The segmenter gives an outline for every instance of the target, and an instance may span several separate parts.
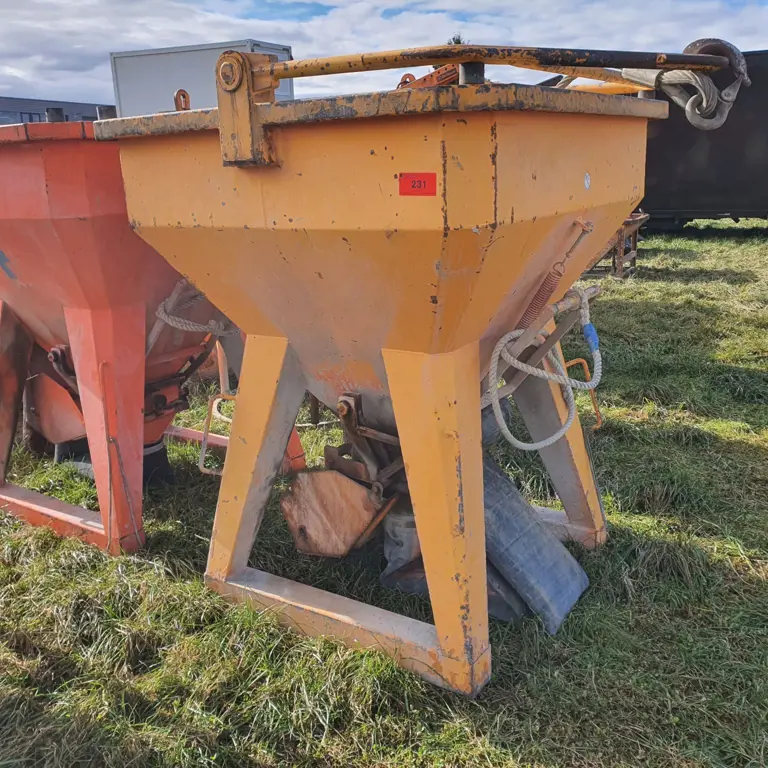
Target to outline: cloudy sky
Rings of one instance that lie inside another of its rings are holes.
[[[768,49],[768,0],[646,0],[629,4],[603,0],[363,0],[0,0],[0,95],[113,103],[109,52],[253,38],[292,45],[295,58],[352,52],[440,44],[457,31],[474,43],[677,51],[696,38],[715,36],[730,40],[743,50]],[[399,78],[394,72],[381,72],[296,81],[296,96],[392,88]],[[531,79],[506,75],[503,79]]]

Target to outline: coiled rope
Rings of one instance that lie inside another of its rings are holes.
[[[155,314],[158,319],[171,327],[188,332],[210,334],[217,338],[225,336],[235,336],[241,333],[236,326],[212,319],[206,324],[198,323],[171,313],[171,311],[180,312],[193,306],[204,298],[204,294],[199,291],[184,278],[181,278],[170,295],[160,303]],[[212,406],[213,417],[231,425],[232,419],[219,411],[219,403],[230,393],[222,391],[222,395],[216,398]],[[220,378],[222,390],[229,374],[225,356],[221,348],[219,362],[224,362],[225,370],[220,372]],[[149,346],[150,350],[158,336],[153,330],[154,339]]]
[[[529,451],[540,450],[553,444],[562,438],[573,424],[576,414],[574,390],[594,390],[600,382],[602,374],[602,361],[598,337],[594,326],[591,322],[588,298],[582,289],[573,289],[580,297],[580,321],[583,335],[588,344],[593,362],[593,376],[589,383],[568,377],[555,349],[549,351],[546,358],[555,372],[528,365],[509,353],[506,346],[520,337],[525,331],[521,329],[513,331],[501,337],[495,346],[491,356],[489,375],[489,389],[481,400],[481,407],[492,406],[496,421],[502,434],[509,443],[519,449]],[[566,421],[554,434],[543,440],[528,443],[518,440],[509,429],[502,412],[499,394],[500,378],[498,373],[499,363],[501,359],[511,366],[530,375],[559,384],[568,409],[568,415]],[[539,335],[546,339],[548,332],[542,330]]]

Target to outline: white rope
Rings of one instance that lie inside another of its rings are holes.
[[[491,404],[500,431],[510,444],[519,449],[529,451],[540,450],[553,444],[562,438],[571,427],[576,416],[576,408],[573,390],[593,390],[599,385],[602,374],[602,361],[597,334],[590,320],[589,305],[586,295],[581,289],[574,289],[581,297],[580,316],[582,331],[589,345],[593,363],[594,374],[591,381],[586,382],[568,377],[554,348],[548,352],[546,357],[555,373],[524,363],[509,353],[506,348],[508,344],[523,335],[524,329],[512,331],[499,339],[491,355],[489,375],[489,389],[481,400],[481,408]],[[509,365],[530,375],[559,384],[568,409],[568,415],[566,421],[554,434],[543,440],[528,443],[518,440],[511,432],[504,418],[500,403],[499,390],[500,381],[498,373],[499,360],[503,359]],[[550,334],[542,330],[539,335],[545,338]]]
[[[160,303],[156,311],[156,317],[170,326],[187,332],[212,334],[216,337],[239,335],[240,331],[234,326],[213,319],[207,324],[202,324],[170,314],[170,303],[173,294]],[[173,308],[177,311],[183,309],[188,308],[204,298],[204,295],[192,287],[193,293],[188,297],[176,301]]]

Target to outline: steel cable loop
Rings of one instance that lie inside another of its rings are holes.
[[[589,304],[586,294],[578,287],[575,292],[581,297],[580,320],[583,334],[589,346],[592,359],[594,372],[592,380],[587,382],[568,377],[555,350],[550,350],[546,357],[555,372],[528,365],[510,354],[506,349],[507,345],[521,336],[526,331],[519,329],[508,333],[499,339],[491,355],[489,374],[489,390],[481,400],[481,407],[491,405],[499,428],[506,440],[514,447],[527,451],[540,450],[553,444],[562,438],[572,426],[576,416],[574,389],[583,390],[593,390],[599,385],[602,375],[602,360],[597,334],[590,319]],[[528,443],[518,440],[511,432],[504,418],[498,393],[500,382],[498,368],[500,359],[504,360],[507,364],[530,375],[559,384],[568,409],[567,421],[554,433],[545,439]],[[539,335],[545,338],[550,334],[542,330]]]
[[[716,111],[720,97],[720,91],[710,77],[689,70],[675,70],[661,73],[659,80],[659,85],[666,94],[680,106],[685,109],[691,98],[690,94],[681,87],[687,85],[694,87],[702,99],[697,106],[697,111],[701,117],[709,117]]]
[[[736,79],[728,86],[721,91],[710,76],[689,70],[623,69],[621,75],[625,80],[652,89],[660,89],[676,104],[685,110],[686,117],[693,126],[701,130],[716,130],[724,124],[739,92],[741,85],[748,86],[751,82],[747,74],[744,58],[739,51],[723,41],[709,41],[724,47],[722,53],[728,53]],[[687,89],[688,85],[697,91],[692,95]]]

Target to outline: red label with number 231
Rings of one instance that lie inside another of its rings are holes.
[[[399,176],[399,196],[436,196],[437,192],[437,174],[433,172],[431,173],[401,173]]]

